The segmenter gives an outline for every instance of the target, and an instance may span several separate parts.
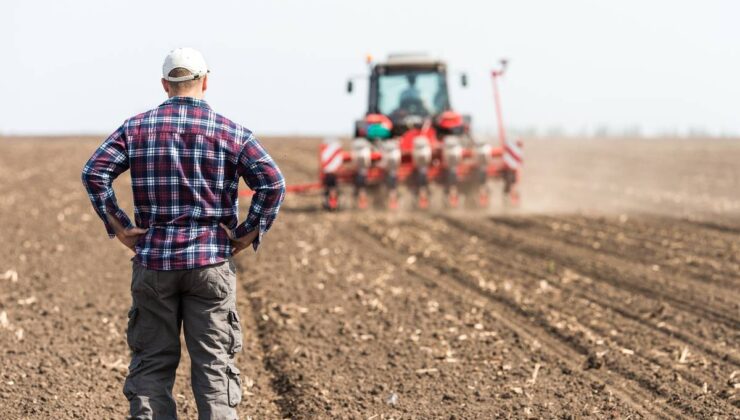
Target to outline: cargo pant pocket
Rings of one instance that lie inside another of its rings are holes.
[[[230,407],[236,407],[242,399],[242,394],[240,373],[239,369],[234,366],[230,365],[227,368],[227,393],[228,403]]]
[[[132,352],[136,352],[140,350],[140,349],[137,343],[138,339],[137,328],[137,321],[139,313],[138,307],[132,306],[128,313],[128,320],[127,329],[126,333],[127,343]]]
[[[243,342],[242,333],[239,318],[236,309],[229,311],[228,315],[230,338],[229,353],[233,354],[237,353],[241,351]]]

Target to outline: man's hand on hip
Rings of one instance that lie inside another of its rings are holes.
[[[247,234],[240,238],[235,238],[234,232],[222,223],[219,224],[224,230],[227,234],[231,241],[232,249],[232,256],[237,254],[252,244],[257,237],[258,233],[258,229],[255,229]]]
[[[129,229],[125,229],[120,233],[116,231],[116,236],[118,240],[122,243],[128,248],[135,252],[135,245],[141,235],[146,233],[148,230],[136,227]]]
[[[120,223],[114,216],[108,214],[108,220],[114,231],[117,239],[129,249],[135,252],[135,245],[141,235],[146,233],[149,229],[144,229],[137,227],[126,229]]]

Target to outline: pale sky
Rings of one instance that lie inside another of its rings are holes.
[[[206,99],[219,112],[260,134],[349,134],[355,120],[365,112],[366,82],[358,82],[354,95],[345,94],[346,77],[366,73],[365,54],[384,59],[389,52],[425,51],[447,60],[454,78],[450,80],[453,107],[472,115],[475,129],[491,132],[495,126],[490,70],[502,56],[512,63],[501,85],[506,123],[511,126],[562,127],[573,132],[605,124],[616,127],[639,125],[646,133],[702,127],[715,134],[740,132],[740,1],[730,0],[564,0],[472,1],[401,0],[123,1],[1,1],[0,21],[0,88],[5,100],[0,102],[0,134],[67,133],[110,133],[128,117],[158,105],[165,97],[159,82],[162,62],[169,49],[187,45],[201,50],[212,70]],[[463,91],[456,74],[467,71],[471,84]]]

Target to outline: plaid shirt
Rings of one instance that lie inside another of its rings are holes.
[[[116,236],[105,214],[116,218],[126,228],[134,227],[126,213],[119,208],[112,186],[113,179],[129,168],[131,172],[136,226],[149,229],[136,243],[134,260],[149,269],[158,270],[190,269],[225,261],[232,253],[229,237],[218,223],[228,225],[238,239],[257,228],[259,233],[253,245],[255,250],[276,216],[285,194],[285,183],[280,170],[250,131],[212,111],[205,101],[187,97],[173,97],[154,109],[127,120],[96,150],[83,169],[82,180],[95,209],[103,221],[110,237]],[[254,192],[247,219],[238,226],[238,185],[240,176]]]

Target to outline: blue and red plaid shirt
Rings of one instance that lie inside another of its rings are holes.
[[[236,239],[256,229],[260,230],[253,245],[255,250],[275,219],[285,194],[285,183],[279,168],[251,132],[213,111],[205,101],[189,97],[172,97],[155,109],[129,119],[102,143],[86,164],[82,173],[82,180],[95,209],[103,221],[110,237],[115,236],[107,215],[114,217],[126,228],[135,227],[124,211],[118,206],[112,183],[117,176],[130,168],[136,226],[149,229],[136,243],[134,261],[152,270],[169,270],[190,269],[222,262],[232,254],[230,240],[219,222],[233,229]],[[238,225],[238,185],[241,177],[255,193],[246,220]]]

